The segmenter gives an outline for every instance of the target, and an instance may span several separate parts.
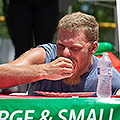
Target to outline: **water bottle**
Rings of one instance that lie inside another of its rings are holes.
[[[112,93],[111,89],[112,89],[111,85],[112,73],[112,63],[109,57],[108,58],[108,53],[106,52],[105,51],[102,55],[102,56],[98,63],[98,72],[97,70],[98,74],[98,81],[97,90],[97,94],[98,98],[106,98],[110,97]]]

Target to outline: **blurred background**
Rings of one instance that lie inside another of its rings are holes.
[[[64,15],[72,12],[79,11],[89,14],[94,15],[96,18],[100,26],[100,29],[99,42],[104,42],[102,41],[109,42],[114,46],[115,46],[116,55],[118,55],[118,44],[117,27],[116,28],[117,21],[116,2],[113,0],[109,0],[109,2],[105,2],[105,0],[100,1],[88,0],[59,0],[59,19],[64,16]],[[3,0],[0,0],[0,63],[4,63],[12,60],[14,56],[15,55],[11,53],[14,53],[14,47],[9,34],[5,19],[5,16],[3,10]],[[56,32],[55,32],[53,40],[53,43],[55,43],[56,39]],[[7,44],[7,47],[4,47],[4,45],[6,46]],[[6,52],[4,49],[4,48],[6,48]],[[1,51],[3,50],[3,52]],[[9,53],[10,51],[10,55]],[[1,53],[2,52],[2,55]]]
[[[116,1],[114,0],[60,0],[58,1],[59,11],[59,19],[60,19],[66,14],[72,13],[73,12],[80,11],[85,13],[90,14],[95,16],[98,22],[100,27],[99,42],[107,42],[111,44],[113,49],[114,55],[119,59],[120,59],[119,54],[119,46],[118,35],[117,16]],[[6,23],[6,19],[5,14],[3,10],[3,5],[4,7],[3,1],[5,0],[0,0],[0,64],[2,64],[11,61],[15,58],[15,47],[10,36],[8,28]],[[57,39],[57,32],[56,30],[53,36],[52,42],[55,43]],[[35,47],[37,46],[33,39],[33,47]],[[6,0],[8,3],[9,5],[9,0]],[[15,89],[17,89],[16,87]],[[52,14],[51,15],[52,17]]]

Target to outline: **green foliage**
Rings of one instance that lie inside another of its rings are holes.
[[[98,22],[114,22],[114,10],[115,2],[76,2],[73,6],[73,11],[80,11],[85,13],[90,14],[95,16]]]
[[[0,38],[4,39],[5,38],[10,38],[8,30],[6,23],[7,22],[0,22]],[[3,8],[3,4],[2,0],[0,0],[0,16],[4,16]]]
[[[2,0],[0,0],[0,16],[3,15],[3,10],[2,12],[3,4]]]

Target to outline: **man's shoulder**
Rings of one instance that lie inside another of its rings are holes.
[[[47,44],[39,45],[36,47],[43,47],[45,49],[46,53],[46,58],[45,63],[48,63],[54,60],[57,56],[56,48],[56,44],[49,43]]]
[[[47,44],[38,45],[37,47],[42,47],[46,49],[56,49],[56,44],[51,43],[47,43]]]
[[[120,74],[113,66],[112,70],[114,70],[112,72],[114,77],[118,78],[119,80],[120,78]]]

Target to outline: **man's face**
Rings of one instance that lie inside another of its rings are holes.
[[[85,35],[83,31],[77,32],[79,33],[69,32],[65,30],[59,29],[58,32],[58,39],[56,43],[57,45],[57,56],[60,57],[65,57],[71,59],[73,62],[73,76],[77,76],[79,73],[79,76],[83,74],[87,71],[89,70],[91,63],[91,54],[90,47],[91,45],[89,41],[87,41]]]

